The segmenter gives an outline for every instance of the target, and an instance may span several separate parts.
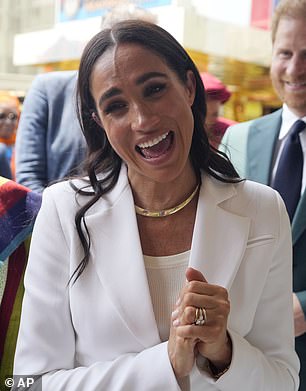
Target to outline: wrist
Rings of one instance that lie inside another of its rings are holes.
[[[223,368],[219,368],[215,367],[208,359],[207,364],[208,362],[208,368],[212,376],[216,379],[218,379],[227,372],[230,366],[230,363],[224,367]]]
[[[226,342],[223,346],[223,348],[219,350],[217,354],[215,356],[207,357],[208,363],[209,368],[214,377],[219,377],[228,370],[229,367],[231,363],[232,357],[232,344],[231,339],[227,333],[227,338]]]

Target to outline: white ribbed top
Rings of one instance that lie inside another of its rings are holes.
[[[161,340],[163,341],[167,341],[169,337],[171,314],[175,307],[175,304],[179,296],[179,294],[186,280],[185,272],[189,262],[190,251],[186,251],[186,252],[170,256],[156,257],[148,256],[144,255],[144,259],[147,275],[153,308]]]

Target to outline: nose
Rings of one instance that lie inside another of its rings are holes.
[[[299,56],[297,55],[293,55],[295,56],[292,56],[288,64],[287,63],[287,68],[286,70],[287,74],[293,77],[299,76],[300,74],[305,73],[305,59],[303,59]]]
[[[159,121],[159,115],[155,111],[153,107],[150,107],[150,104],[142,103],[135,103],[131,112],[131,127],[133,131],[148,131],[153,130],[158,125]]]

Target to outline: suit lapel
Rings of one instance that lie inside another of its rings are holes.
[[[274,153],[273,153],[279,132],[281,123],[281,110],[276,111],[276,112],[253,121],[250,126],[247,144],[247,160],[246,164],[247,168],[247,178],[251,179],[251,180],[265,184],[269,184],[271,168]]]
[[[306,192],[305,190],[298,204],[292,223],[292,237],[293,245],[295,244],[303,232],[305,231],[306,227]]]
[[[111,208],[104,209],[101,213],[97,212],[87,222],[92,228],[92,253],[100,256],[93,256],[93,262],[96,268],[99,279],[125,324],[138,342],[145,347],[151,346],[160,342],[159,332],[156,323],[151,300],[138,230],[132,193],[125,174],[121,174],[115,190],[117,193],[110,202]]]
[[[218,284],[230,289],[232,283],[241,262],[248,240],[250,219],[227,211],[222,208],[222,202],[236,195],[235,186],[216,183],[211,179],[205,176],[200,194],[192,244],[191,253],[190,266],[200,270],[203,274],[209,283]]]

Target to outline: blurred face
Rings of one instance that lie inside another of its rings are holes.
[[[91,92],[95,102],[99,119],[113,148],[128,166],[128,173],[131,183],[146,180],[163,183],[170,182],[183,174],[191,176],[193,173],[189,159],[189,153],[192,139],[194,122],[191,108],[195,94],[195,85],[193,73],[189,71],[186,86],[181,82],[176,75],[160,57],[139,45],[133,44],[123,44],[114,49],[110,49],[99,59],[94,68],[91,77]]]
[[[273,45],[273,52],[271,68],[270,72],[273,85],[281,100],[286,103],[291,110],[298,116],[301,117],[306,115],[306,23],[304,19],[284,18],[280,20]]]
[[[206,116],[205,123],[208,128],[212,127],[216,124],[219,114],[221,103],[220,101],[215,99],[211,99],[207,94],[206,96],[207,112]]]
[[[17,125],[18,115],[17,111],[15,107],[9,103],[0,103],[0,137],[5,139],[9,139],[13,134],[15,130]]]

